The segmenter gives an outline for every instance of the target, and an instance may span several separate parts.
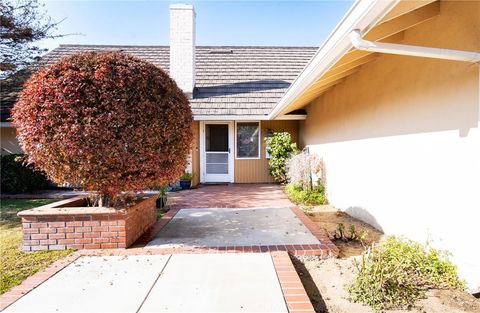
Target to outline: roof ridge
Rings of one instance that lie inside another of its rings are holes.
[[[263,46],[245,45],[246,46],[240,45],[197,45],[196,48],[208,49],[217,48],[242,48],[273,49],[299,49],[297,48],[306,49],[318,49],[318,46],[283,46],[267,45]],[[126,45],[104,44],[106,45],[100,44],[61,44],[57,47],[114,47],[121,48],[119,47],[134,48],[169,48],[169,45]]]

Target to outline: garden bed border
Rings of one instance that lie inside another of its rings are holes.
[[[131,245],[156,222],[156,208],[155,201],[157,197],[153,196],[142,200],[135,204],[124,209],[118,209],[106,207],[78,207],[85,202],[85,196],[79,196],[32,209],[19,212],[18,216],[22,219],[23,243],[22,251],[81,249],[101,249],[126,248]]]

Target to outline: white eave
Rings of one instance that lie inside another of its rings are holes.
[[[239,121],[248,121],[250,120],[255,121],[264,120],[268,120],[268,115],[194,115],[194,121],[226,121],[230,120]],[[305,120],[308,115],[302,114],[288,114],[286,115],[281,115],[276,118],[278,120]]]
[[[249,120],[265,120],[267,119],[267,115],[194,115],[194,120],[199,121],[214,121],[223,120],[221,121],[228,120],[240,120],[244,121]]]
[[[400,0],[357,0],[352,7],[319,49],[311,60],[292,84],[268,116],[268,119],[276,119],[282,114],[284,109],[297,99],[312,84],[328,71],[333,65],[353,47],[350,38],[351,32],[356,29],[366,32],[376,25],[382,18],[400,2]]]

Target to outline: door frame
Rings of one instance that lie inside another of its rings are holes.
[[[199,153],[200,161],[200,183],[213,183],[213,181],[206,181],[206,159],[205,130],[205,125],[210,124],[221,124],[228,125],[228,133],[229,159],[228,158],[229,165],[228,169],[229,173],[229,181],[219,181],[222,182],[227,182],[234,183],[234,164],[235,160],[234,155],[235,155],[234,142],[235,139],[234,134],[234,121],[200,121],[200,133],[199,135],[200,139],[200,143],[199,147],[200,149]]]

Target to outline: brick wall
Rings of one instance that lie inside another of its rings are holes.
[[[142,200],[142,201],[126,209],[117,210],[112,208],[84,207],[74,206],[85,202],[83,196],[57,202],[30,210],[22,211],[17,214],[22,218],[23,232],[23,251],[76,249],[125,248],[132,244],[148,229],[156,222],[155,196]]]

